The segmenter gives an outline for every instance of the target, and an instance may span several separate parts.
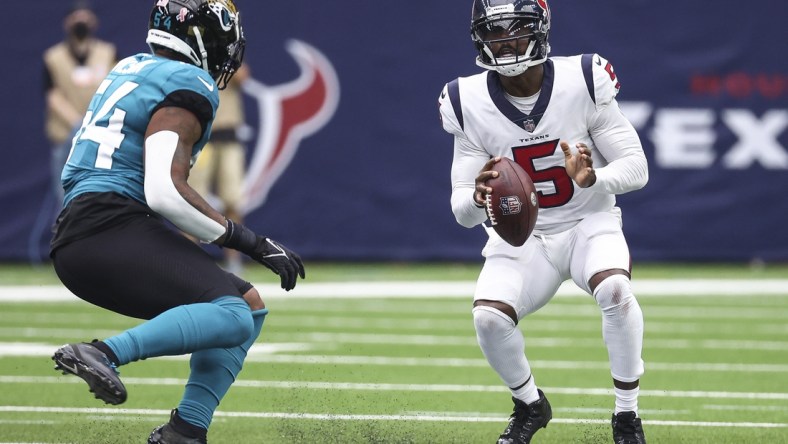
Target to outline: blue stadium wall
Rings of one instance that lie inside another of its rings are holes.
[[[336,75],[336,83],[323,81],[323,97],[336,94],[335,112],[326,111],[319,122],[299,128],[290,122],[287,150],[269,176],[266,198],[247,215],[247,222],[254,230],[285,242],[308,260],[477,260],[485,238],[482,228],[464,229],[455,223],[449,206],[452,138],[441,129],[436,102],[442,86],[453,78],[477,73],[469,31],[470,0],[434,0],[417,3],[358,0],[283,2],[240,0],[248,39],[247,59],[255,80],[267,90],[286,94],[305,70],[291,43],[316,50]],[[612,62],[621,81],[620,103],[637,128],[650,163],[650,181],[646,188],[618,198],[634,261],[712,261],[788,261],[788,49],[788,2],[762,2],[755,6],[737,0],[666,2],[643,0],[553,1],[552,55],[598,52]],[[0,184],[0,260],[40,260],[46,257],[49,219],[49,146],[43,131],[42,52],[62,37],[61,21],[71,2],[63,0],[12,3],[0,32],[2,98]],[[101,22],[99,36],[116,44],[121,57],[143,51],[150,1],[93,1]],[[276,131],[259,98],[249,94],[245,100],[251,129],[250,160],[262,133]],[[291,110],[300,107],[297,98],[287,103]]]

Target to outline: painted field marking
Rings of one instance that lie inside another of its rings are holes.
[[[447,367],[456,368],[463,367],[486,368],[490,365],[482,358],[430,358],[345,355],[300,354],[296,355],[278,354],[278,352],[296,349],[308,351],[311,344],[254,344],[250,350],[245,362],[252,363],[318,365],[367,365],[420,367]],[[754,373],[788,373],[788,364],[697,363],[647,362],[646,367],[648,371],[731,372]],[[0,357],[16,356],[23,357],[49,357],[61,344],[50,344],[18,342],[14,343],[0,343]],[[609,363],[605,361],[573,361],[551,360],[533,360],[531,365],[545,369],[574,370],[590,369],[597,370],[609,369]],[[156,357],[161,360],[188,360],[190,355]]]
[[[301,298],[340,298],[344,299],[393,298],[402,299],[432,297],[472,297],[476,285],[474,281],[372,281],[368,282],[350,282],[300,283],[293,291],[285,292],[277,284],[256,283],[255,287],[267,298],[283,297],[288,299]],[[699,295],[732,296],[752,295],[765,296],[788,296],[788,279],[678,279],[674,280],[654,279],[635,279],[632,284],[634,293],[638,296],[678,296],[683,297]],[[22,302],[75,301],[79,300],[64,287],[60,285],[38,286],[0,286],[0,302]],[[568,280],[562,284],[557,294],[561,296],[589,296]]]
[[[238,418],[293,419],[302,420],[341,421],[414,421],[437,422],[499,422],[506,420],[501,417],[467,416],[421,415],[362,415],[268,412],[236,412],[216,411],[215,417]],[[17,413],[50,413],[124,415],[148,415],[165,416],[169,415],[170,410],[142,409],[77,408],[61,407],[0,406],[0,412]],[[720,427],[755,428],[787,428],[788,424],[780,423],[727,422],[682,421],[647,420],[643,423],[654,426]],[[608,424],[609,420],[575,418],[554,418],[552,422],[567,424]]]
[[[441,346],[478,347],[476,338],[472,335],[435,335],[313,332],[309,333],[267,333],[265,342],[257,345],[267,352],[274,353],[285,351],[295,351],[336,349],[339,344],[359,344]],[[723,340],[698,338],[696,339],[647,339],[645,346],[649,349],[690,349],[694,350],[737,349],[772,351],[788,351],[788,341]],[[57,337],[108,337],[120,333],[117,331],[97,331],[86,329],[58,329],[29,327],[25,328],[0,328],[0,337],[48,338]],[[603,338],[531,338],[527,340],[529,347],[570,348],[603,346]],[[0,342],[0,356],[6,353],[13,353],[14,345],[5,348],[6,343]]]
[[[299,355],[275,354],[281,351],[296,349],[308,351],[310,344],[254,344],[250,350],[245,362],[250,363],[263,363],[317,365],[359,365],[445,367],[457,368],[462,367],[486,368],[490,366],[484,358],[429,358],[344,355]],[[750,364],[728,363],[691,363],[649,362],[645,365],[649,371],[665,371],[766,373],[788,373],[788,364]],[[16,356],[23,357],[48,357],[62,344],[20,343],[0,343],[0,357]],[[581,369],[609,369],[609,363],[605,361],[572,361],[550,360],[532,360],[532,365],[545,369],[576,370]],[[190,355],[156,357],[161,360],[188,360]]]
[[[322,382],[312,381],[268,381],[239,379],[232,385],[236,387],[281,389],[344,390],[375,391],[426,392],[471,392],[492,393],[508,391],[502,385],[428,384],[361,383]],[[788,400],[788,393],[736,392],[708,391],[646,390],[640,390],[641,396],[679,398]],[[85,384],[81,379],[73,377],[49,376],[22,376],[0,375],[0,384]],[[542,387],[545,392],[564,395],[610,396],[614,394],[613,389],[601,388]],[[187,380],[178,378],[151,378],[129,377],[122,380],[127,385],[168,386],[184,386]]]

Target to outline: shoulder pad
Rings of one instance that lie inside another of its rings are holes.
[[[598,107],[604,107],[611,103],[615,98],[620,88],[620,84],[619,79],[612,65],[609,61],[597,54],[584,54],[581,59],[582,70],[589,93],[592,99]]]
[[[162,86],[166,95],[171,92],[178,90],[189,90],[194,92],[207,98],[215,110],[218,106],[219,102],[218,88],[215,82],[207,72],[199,68],[183,63],[179,68],[171,70],[168,77]]]
[[[464,126],[464,121],[459,90],[459,79],[455,79],[444,86],[438,101],[439,103],[440,116],[444,130],[452,134],[458,134],[463,132]]]

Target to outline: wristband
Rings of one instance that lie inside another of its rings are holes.
[[[258,236],[252,231],[242,224],[235,223],[230,219],[226,219],[227,224],[227,228],[222,246],[234,249],[246,253],[252,252],[256,248]]]

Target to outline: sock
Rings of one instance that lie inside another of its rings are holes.
[[[532,376],[530,367],[524,353],[525,345],[523,335],[510,317],[498,310],[491,307],[480,305],[472,310],[479,345],[488,362],[511,391],[513,396],[529,404],[540,399]]]
[[[519,387],[515,388],[510,388],[513,396],[518,399],[522,400],[528,404],[536,401],[539,399],[539,395],[537,391],[537,387],[535,383],[535,379],[532,375],[525,384]]]
[[[177,408],[173,413],[169,422],[172,428],[179,434],[188,438],[196,439],[207,440],[207,428],[202,427],[190,424],[181,418]]]
[[[230,348],[217,348],[198,351],[193,353],[190,361],[191,373],[182,399],[177,409],[179,416],[185,421],[190,424],[207,429],[210,425],[213,415],[221,400],[229,389],[241,369],[248,351],[259,335],[268,310],[264,309],[252,312],[254,331],[244,343],[238,346]]]
[[[102,341],[94,340],[90,344],[105,354],[110,361],[117,366],[118,364],[118,358],[109,346]]]
[[[643,362],[641,358],[643,339],[644,323],[641,309],[631,290],[630,280],[625,275],[614,275],[603,280],[594,291],[594,296],[602,312],[602,325],[603,337],[608,350],[612,378],[624,382],[631,382],[639,380],[644,371]]]
[[[192,304],[175,307],[140,325],[103,341],[111,349],[118,359],[118,365],[152,357],[170,355],[182,355],[205,349],[234,347],[242,343],[252,334],[253,326],[251,312],[247,304],[242,298],[233,296],[224,296],[207,303]]]
[[[621,412],[626,412],[630,411],[638,413],[638,403],[639,387],[634,388],[636,389],[628,390],[614,388],[615,395],[616,397],[614,414],[617,414]]]

